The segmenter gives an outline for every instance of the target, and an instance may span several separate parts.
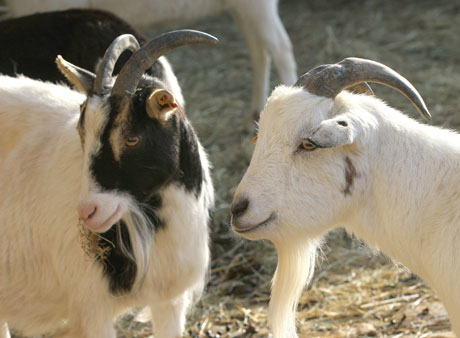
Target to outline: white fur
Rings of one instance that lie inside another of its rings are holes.
[[[112,11],[135,26],[145,26],[153,24],[160,24],[189,21],[225,10],[229,10],[234,16],[241,30],[246,38],[254,72],[253,93],[251,107],[252,112],[260,112],[264,105],[268,92],[269,83],[270,57],[273,58],[274,63],[282,82],[289,85],[293,84],[297,80],[296,65],[291,42],[278,13],[278,0],[140,0],[134,1],[112,0],[5,0],[13,16],[19,16],[43,11],[60,10],[71,8],[98,8]]]
[[[66,87],[27,79],[0,76],[0,144],[8,146],[0,148],[0,186],[2,196],[0,203],[0,338],[10,337],[5,323],[27,335],[36,335],[58,329],[57,337],[114,338],[113,320],[116,316],[130,307],[151,306],[155,336],[162,338],[177,337],[183,332],[187,307],[203,288],[209,260],[207,220],[209,207],[213,202],[212,188],[205,153],[201,154],[206,181],[199,197],[171,184],[160,192],[163,201],[160,216],[167,224],[166,228],[157,232],[152,243],[134,237],[134,258],[139,259],[139,274],[133,292],[116,297],[110,293],[102,265],[87,257],[80,246],[77,207],[81,199],[88,195],[91,184],[86,177],[87,156],[83,153],[76,127],[79,115],[79,106],[86,97]],[[129,211],[122,216],[130,228],[139,222],[130,219],[144,216],[136,213],[135,206],[128,206]],[[119,194],[113,197],[130,201],[128,197]]]
[[[235,194],[235,202],[244,196],[249,199],[248,210],[236,220],[239,227],[258,224],[274,214],[273,221],[248,233],[240,234],[251,239],[269,239],[276,244],[280,256],[270,308],[271,325],[276,338],[295,338],[295,306],[291,306],[294,295],[300,292],[309,273],[301,273],[302,269],[310,270],[314,263],[315,240],[331,229],[341,226],[405,265],[422,278],[437,291],[450,316],[454,331],[460,334],[460,289],[458,285],[460,266],[458,244],[460,240],[460,135],[451,131],[419,123],[373,97],[342,92],[334,100],[313,95],[300,88],[281,86],[274,90],[260,119],[259,135],[251,163]],[[298,150],[301,142],[307,138],[330,148],[318,149],[310,152]],[[347,184],[346,173],[351,169],[347,161],[353,165],[356,174],[351,185]],[[305,246],[310,254],[292,254],[296,247]],[[289,315],[278,305],[286,301],[290,308]],[[278,283],[286,283],[285,288],[278,288]],[[347,126],[338,125],[338,121],[346,122]],[[283,263],[291,266],[282,270]],[[310,266],[301,267],[309,261]]]

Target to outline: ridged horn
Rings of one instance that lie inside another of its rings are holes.
[[[362,82],[349,87],[347,87],[347,90],[353,93],[357,94],[361,94],[374,95],[372,88],[371,88],[367,82]],[[312,75],[316,74],[325,69],[334,65],[330,64],[325,64],[316,67],[311,70],[300,78],[296,84],[296,85],[300,85],[298,84],[300,80],[300,79],[305,78],[311,77]]]
[[[116,63],[121,54],[125,51],[128,50],[132,51],[133,53],[139,49],[139,44],[137,40],[133,35],[129,34],[124,34],[117,37],[107,49],[101,62],[98,68],[96,79],[94,83],[93,91],[99,95],[103,94],[106,90],[110,89],[112,78],[112,74]]]
[[[132,95],[135,91],[140,80],[145,71],[161,56],[171,50],[184,45],[193,44],[215,44],[218,42],[217,38],[202,32],[191,30],[177,30],[160,35],[147,43],[140,49],[132,55],[122,68],[114,85],[111,94],[123,96],[128,95]]]
[[[300,86],[315,95],[333,98],[343,90],[364,82],[373,82],[382,84],[397,90],[407,97],[414,105],[424,118],[430,120],[431,116],[421,96],[411,83],[401,75],[389,67],[375,61],[364,59],[351,57],[347,58],[336,64],[329,65],[322,67],[319,71],[315,71],[316,68],[300,77],[295,85]]]

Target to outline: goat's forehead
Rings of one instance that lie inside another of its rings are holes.
[[[129,116],[132,115],[132,103],[130,99],[128,102],[118,101],[116,103],[108,97],[101,97],[95,96],[88,99],[85,110],[84,123],[85,134],[91,134],[101,136],[101,134],[107,126],[126,124],[129,120]]]
[[[277,134],[280,138],[291,139],[296,137],[300,134],[316,127],[324,119],[331,100],[312,95],[299,87],[293,87],[279,86],[273,91],[261,116],[259,127],[259,131],[263,133]]]
[[[123,149],[121,145],[122,141],[122,131],[129,123],[130,118],[131,102],[119,102],[115,104],[107,97],[90,97],[87,102],[84,118],[84,146],[88,155],[90,156],[91,161],[95,160],[95,156],[102,149],[104,145],[109,147],[114,155],[116,160],[119,160]]]

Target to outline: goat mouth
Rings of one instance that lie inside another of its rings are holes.
[[[98,232],[104,232],[108,230],[113,225],[121,218],[120,212],[121,210],[120,205],[118,205],[114,212],[101,224],[95,228],[92,229],[93,231]]]
[[[276,217],[276,216],[273,212],[267,219],[255,225],[251,225],[243,227],[240,227],[235,224],[235,222],[232,222],[233,229],[238,233],[240,234],[249,233],[257,230],[266,226],[273,221]]]

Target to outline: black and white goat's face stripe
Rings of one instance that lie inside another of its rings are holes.
[[[103,99],[97,96],[89,97],[82,107],[81,117],[77,128],[80,134],[84,155],[83,179],[81,193],[79,208],[80,217],[89,229],[96,232],[105,232],[115,223],[120,219],[123,213],[127,212],[126,204],[118,193],[114,192],[110,193],[102,190],[95,180],[89,169],[95,156],[101,151],[102,147],[101,136],[109,120],[109,109]]]
[[[179,164],[179,119],[174,114],[174,102],[164,101],[172,106],[159,107],[165,111],[149,112],[149,102],[155,99],[153,92],[166,92],[157,84],[141,87],[129,101],[115,97],[101,98],[97,96],[90,96],[82,112],[78,127],[85,155],[85,176],[87,181],[83,189],[87,194],[82,196],[80,210],[81,216],[87,226],[93,231],[104,232],[121,218],[120,210],[126,212],[126,206],[133,202],[149,205],[152,200],[157,200],[156,194],[160,188],[176,177]],[[113,196],[113,206],[108,202],[98,207],[93,201],[108,193]],[[118,213],[118,219],[111,219]],[[129,201],[122,202],[128,197]],[[100,197],[94,199],[95,194]],[[172,101],[172,95],[168,94]]]

